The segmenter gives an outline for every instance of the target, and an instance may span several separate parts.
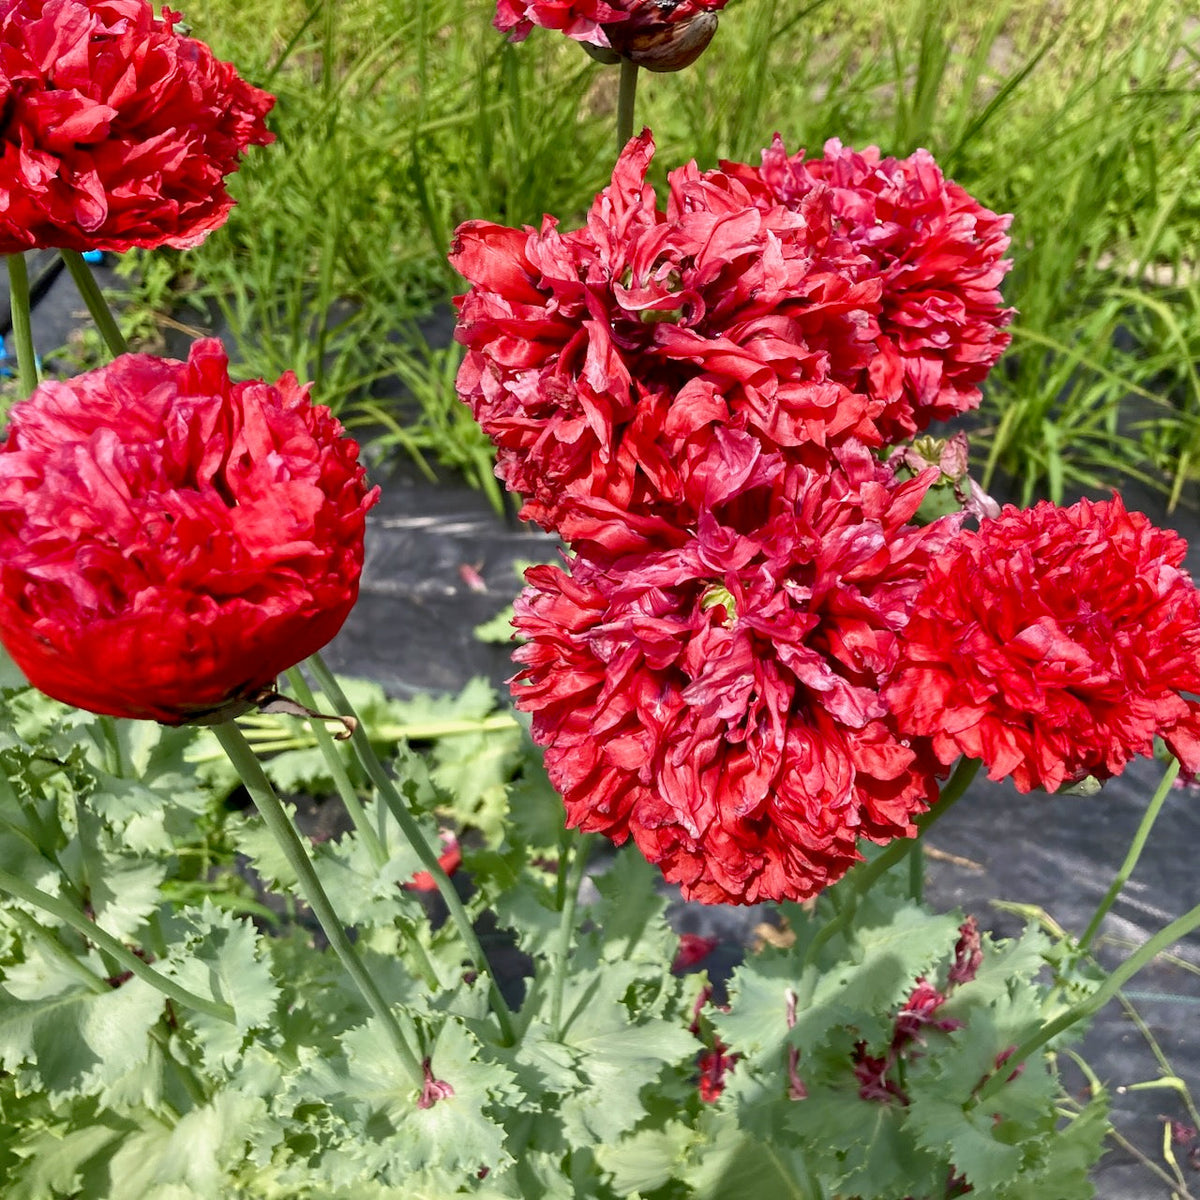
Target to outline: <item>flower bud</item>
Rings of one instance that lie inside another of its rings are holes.
[[[608,34],[614,50],[622,57],[639,66],[655,72],[664,73],[678,71],[692,64],[708,46],[716,31],[718,20],[715,12],[701,11],[687,21],[674,21],[638,26],[633,23],[610,27]]]

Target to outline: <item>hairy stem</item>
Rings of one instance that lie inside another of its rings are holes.
[[[327,765],[339,795],[349,814],[361,839],[367,847],[376,868],[380,868],[387,862],[388,852],[368,819],[339,754],[332,735],[322,721],[312,720],[310,727]],[[315,698],[298,666],[287,671],[287,677],[301,704],[311,709],[316,709]]]
[[[78,251],[62,249],[60,254],[108,349],[114,357],[127,353],[128,347],[109,306],[89,266]]]
[[[476,971],[488,977],[490,1002],[506,1043],[511,1045],[515,1039],[515,1031],[511,1012],[499,989],[493,972],[455,887],[438,860],[438,854],[425,837],[376,753],[363,724],[359,720],[352,736],[353,743],[363,765],[408,842],[435,883]],[[321,689],[342,715],[355,716],[353,709],[336,679],[319,655],[313,655],[307,663]]]
[[[1180,768],[1179,760],[1173,760],[1168,766],[1131,842],[1125,859],[1092,917],[1078,944],[1081,949],[1086,948],[1095,936],[1104,918],[1110,910],[1136,867],[1147,840]]]
[[[419,1058],[410,1047],[393,1013],[363,964],[319,879],[307,852],[252,750],[233,721],[227,721],[212,728],[246,787],[266,825],[298,878],[299,889],[347,972],[384,1028],[413,1085],[420,1088],[424,1079],[424,1072]]]
[[[23,252],[6,256],[10,290],[10,305],[13,341],[17,359],[20,390],[23,397],[29,396],[37,386],[39,381],[32,335],[30,291],[27,265]]]

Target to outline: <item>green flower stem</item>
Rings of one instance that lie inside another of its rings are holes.
[[[617,108],[617,151],[619,155],[633,135],[635,101],[638,75],[638,66],[623,57],[620,64],[620,75]]]
[[[372,726],[372,734],[377,741],[430,741],[445,737],[518,730],[521,726],[511,714],[496,714],[488,717],[476,719],[436,720],[398,724],[383,723]],[[316,736],[307,732],[284,732],[284,720],[274,715],[248,715],[240,719],[243,734],[259,754],[305,749],[317,744]],[[197,764],[220,760],[219,751],[189,759]]]
[[[435,883],[476,971],[488,977],[490,1001],[506,1044],[511,1045],[516,1039],[512,1014],[498,987],[492,970],[456,889],[438,860],[438,854],[426,839],[373,748],[365,727],[358,720],[352,738],[361,761],[408,842]],[[336,710],[342,715],[355,716],[353,709],[335,677],[317,653],[306,660],[315,679]]]
[[[381,869],[388,860],[388,851],[368,819],[336,746],[333,736],[322,721],[313,719],[310,723],[311,730],[324,758],[338,792],[350,816],[376,867]],[[316,699],[298,667],[287,670],[287,677],[300,703],[310,709],[316,709]]]
[[[1159,931],[1113,971],[1096,991],[1044,1026],[1017,1048],[980,1088],[977,1099],[980,1103],[992,1097],[1004,1084],[1018,1066],[1060,1033],[1097,1012],[1136,974],[1159,954],[1187,935],[1200,927],[1200,904]]]
[[[1132,873],[1135,869],[1150,833],[1180,768],[1179,760],[1173,760],[1168,766],[1158,787],[1145,812],[1129,848],[1125,859],[1090,921],[1078,944],[1081,949],[1086,948],[1091,942],[1104,918],[1115,902]]]
[[[39,384],[35,351],[32,336],[30,291],[27,265],[23,252],[6,256],[9,281],[13,340],[17,360],[21,395],[28,397]]]
[[[235,1023],[234,1009],[229,1005],[197,995],[152,968],[120,942],[61,899],[38,889],[6,871],[0,869],[0,890],[19,900],[36,906],[75,930],[113,958],[120,966],[186,1008],[202,1012],[228,1023]]]
[[[909,872],[909,896],[915,903],[921,903],[923,899],[925,859],[922,843],[918,840],[914,841],[907,856]]]
[[[550,1025],[556,1038],[562,1038],[562,1004],[570,954],[571,938],[574,931],[578,898],[591,848],[592,839],[585,835],[576,837],[574,853],[566,880],[555,952],[550,1004]]]
[[[817,980],[817,973],[807,969],[815,964],[820,950],[837,934],[849,925],[856,910],[858,898],[866,894],[879,877],[902,861],[912,850],[930,827],[957,802],[975,776],[980,765],[979,760],[962,758],[932,808],[916,820],[918,831],[916,839],[894,839],[886,849],[869,862],[855,868],[846,878],[852,889],[850,900],[838,913],[819,930],[808,947],[802,967],[803,976],[799,1006],[803,1008],[810,1004]]]
[[[300,892],[316,917],[330,944],[371,1009],[386,1031],[394,1049],[404,1065],[414,1086],[420,1087],[425,1079],[420,1060],[410,1047],[395,1017],[353,946],[324,889],[301,841],[253,751],[232,720],[213,726],[214,732],[252,798],[268,829],[296,874]]]
[[[62,249],[60,254],[103,339],[111,354],[115,357],[128,352],[127,344],[89,266],[78,251]]]

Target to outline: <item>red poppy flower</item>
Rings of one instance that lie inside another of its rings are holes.
[[[469,347],[457,382],[460,394],[499,449],[497,473],[527,500],[522,515],[577,542],[613,534],[613,514],[636,513],[677,525],[693,524],[699,508],[758,484],[774,450],[773,470],[787,461],[822,461],[827,446],[855,437],[879,445],[872,399],[832,380],[833,372],[852,377],[870,362],[881,284],[851,279],[843,264],[854,250],[832,232],[828,195],[817,191],[797,210],[762,204],[766,189],[717,172],[703,175],[692,165],[670,175],[670,199],[663,212],[645,178],[654,147],[645,132],[620,155],[611,185],[596,198],[585,228],[563,235],[549,217],[538,232],[469,221],[458,230],[450,261],[475,286],[461,299],[457,336]]]
[[[690,64],[706,48],[716,28],[716,14],[729,0],[534,0],[498,0],[493,25],[516,43],[525,39],[535,26],[560,31],[576,41],[610,51],[654,70],[677,70]]]
[[[194,344],[187,363],[134,354],[65,382],[47,382],[12,410],[7,442],[0,453],[0,639],[31,682],[56,699],[99,713],[178,724],[237,715],[283,671],[319,649],[335,635],[355,602],[362,562],[365,514],[378,493],[367,493],[355,443],[342,436],[341,426],[289,372],[277,383],[230,383],[222,344],[211,338]]]
[[[945,179],[931,155],[923,149],[903,160],[883,157],[875,146],[858,153],[831,139],[821,157],[788,156],[778,135],[764,153],[761,169],[730,167],[740,177],[751,173],[767,185],[772,201],[800,209],[816,188],[829,188],[836,227],[862,257],[853,277],[877,279],[883,283],[873,357],[857,377],[834,373],[842,382],[879,398],[886,406],[875,420],[888,443],[903,440],[929,425],[979,405],[979,385],[1011,339],[1003,330],[1014,310],[1004,308],[998,288],[1011,263],[1002,257],[1010,242],[1006,232],[1011,219],[984,208],[956,183]]]
[[[946,765],[962,754],[982,760],[994,780],[1011,776],[1019,791],[1052,790],[1091,775],[1102,780],[1118,773],[1133,756],[1152,754],[1154,735],[1160,735],[1189,772],[1200,768],[1200,625],[1200,596],[1182,565],[1187,545],[1174,533],[1155,528],[1143,514],[1127,512],[1118,496],[1111,501],[1060,507],[1044,502],[1024,511],[1006,505],[1000,516],[965,534],[935,561],[901,640],[899,663],[885,693],[900,729],[932,739],[935,752]]]
[[[790,467],[758,509],[731,507],[723,526],[711,512],[674,547],[613,560],[575,557],[569,574],[548,565],[530,569],[514,623],[527,641],[513,656],[525,666],[513,682],[516,705],[533,713],[533,737],[546,748],[546,768],[566,803],[568,824],[636,843],[690,899],[738,903],[809,897],[835,881],[858,859],[857,838],[881,842],[914,833],[912,819],[935,797],[937,764],[923,747],[898,736],[879,692],[895,661],[896,641],[932,556],[954,535],[954,520],[921,528],[908,524],[935,472],[900,485],[863,447],[847,445],[824,470]]]
[[[275,99],[243,81],[231,66],[216,59],[206,44],[174,32],[178,16],[168,9],[157,19],[148,0],[0,0],[0,254],[40,247],[125,251],[132,247],[193,247],[223,223],[233,203],[223,184],[248,146],[274,140],[262,121]]]
[[[601,540],[610,552],[624,537],[621,514],[691,526],[717,486],[724,500],[789,462],[818,463],[829,448],[853,438],[879,447],[979,402],[978,384],[1008,341],[997,286],[1005,271],[1006,219],[987,211],[942,176],[924,151],[902,162],[855,154],[832,142],[823,159],[788,158],[777,140],[760,168],[728,163],[702,173],[692,164],[671,173],[665,209],[645,180],[654,144],[645,132],[629,143],[582,229],[561,233],[551,217],[536,231],[469,221],[458,230],[450,261],[473,285],[459,303],[458,337],[468,348],[458,379],[459,393],[498,448],[498,474],[526,500],[522,515],[578,543]]]

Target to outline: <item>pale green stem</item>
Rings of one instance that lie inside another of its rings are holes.
[[[116,939],[59,898],[45,893],[6,871],[0,870],[0,890],[26,903],[33,904],[78,932],[110,956],[123,968],[186,1008],[202,1012],[228,1023],[235,1023],[234,1009],[229,1005],[197,995],[156,971]]]
[[[1168,766],[1131,842],[1126,857],[1080,939],[1078,945],[1082,949],[1089,945],[1097,932],[1104,918],[1110,910],[1136,867],[1152,829],[1179,770],[1179,760],[1173,760]]]
[[[617,151],[619,156],[633,135],[635,105],[638,71],[638,66],[623,57],[620,64],[620,74],[617,110]]]
[[[89,266],[78,251],[62,249],[60,254],[82,298],[110,353],[115,357],[128,352],[128,347],[109,306]]]
[[[919,839],[913,843],[908,855],[909,879],[909,896],[915,903],[921,903],[923,898],[925,861],[923,847]]]
[[[369,821],[339,753],[333,737],[322,721],[313,719],[310,723],[310,727],[327,765],[336,788],[350,816],[361,839],[367,847],[376,868],[381,868],[388,860],[387,850]],[[310,709],[316,709],[315,698],[298,666],[287,670],[287,677],[300,703]]]
[[[869,862],[856,867],[845,879],[852,889],[853,903],[848,903],[818,931],[806,952],[802,969],[804,973],[799,1004],[802,1009],[810,1003],[817,980],[817,973],[806,969],[815,965],[819,951],[839,932],[849,925],[857,906],[857,899],[867,893],[879,877],[902,861],[917,843],[915,839],[895,839],[884,851]],[[932,808],[916,820],[918,840],[957,802],[975,776],[980,766],[980,760],[962,758]]]
[[[314,738],[321,750],[338,792],[377,869],[382,868],[389,859],[382,829],[377,833],[368,818],[336,746],[335,740],[323,722],[314,719],[309,722]],[[410,939],[406,949],[417,961],[419,971],[430,989],[441,987],[438,972],[419,940]],[[288,678],[301,704],[316,710],[316,699],[298,666],[287,671]],[[255,744],[256,753],[263,753],[267,747]]]
[[[476,971],[488,977],[490,1001],[506,1044],[513,1044],[515,1036],[512,1014],[500,991],[493,972],[455,887],[438,860],[438,855],[424,835],[374,750],[364,725],[357,718],[352,740],[361,761],[381,797],[400,827],[402,833],[435,883]],[[354,710],[335,677],[317,653],[306,660],[319,686],[340,714],[355,717]]]
[[[977,1099],[982,1103],[995,1094],[1018,1066],[1060,1033],[1097,1012],[1136,974],[1159,954],[1200,926],[1200,904],[1159,931],[1111,973],[1096,991],[1044,1026],[1017,1048],[980,1088]]]
[[[412,1083],[419,1088],[424,1082],[424,1072],[420,1060],[410,1047],[394,1015],[361,960],[331,903],[300,839],[257,758],[234,722],[227,721],[212,728],[254,802],[264,822],[296,875],[300,892],[312,911],[343,966],[384,1028],[397,1055],[403,1063]]]
[[[23,397],[28,397],[39,384],[35,350],[32,335],[30,289],[26,262],[23,252],[7,255],[13,340],[17,361],[20,390]]]
[[[550,1009],[550,1025],[556,1038],[562,1038],[562,1004],[579,893],[584,877],[591,846],[591,839],[585,835],[576,839],[574,854],[566,881],[554,958],[554,971],[551,988]]]

